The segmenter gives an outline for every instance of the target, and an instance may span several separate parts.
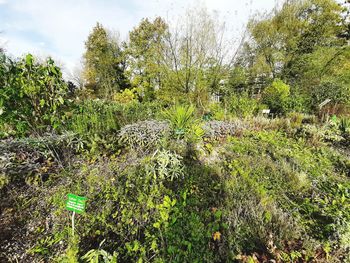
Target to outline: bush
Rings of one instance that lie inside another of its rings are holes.
[[[0,126],[7,125],[13,127],[1,132],[3,137],[8,135],[7,130],[13,130],[12,134],[19,136],[24,136],[30,131],[34,131],[39,134],[44,132],[48,129],[57,129],[62,123],[62,114],[61,109],[64,104],[68,89],[67,85],[63,79],[60,68],[56,66],[53,60],[49,58],[43,63],[36,62],[33,56],[29,54],[26,57],[18,61],[5,60],[6,66],[1,69],[5,77],[2,81],[2,87],[0,90]]]
[[[99,100],[85,100],[85,101],[76,105],[76,107],[71,114],[68,125],[69,129],[83,138],[86,147],[92,152],[96,151],[100,148],[109,149],[111,150],[116,148],[117,137],[117,133],[120,128],[119,120],[117,118],[118,110],[112,105]]]
[[[164,180],[173,181],[173,180],[183,178],[184,174],[184,168],[182,162],[183,158],[179,155],[166,150],[157,151],[152,155],[149,163],[146,169],[148,173],[152,174],[160,180]]]
[[[328,81],[320,83],[318,86],[312,88],[312,90],[310,96],[312,106],[314,110],[319,110],[319,109],[318,105],[327,99],[331,100],[330,104],[335,105],[339,104],[348,105],[350,104],[350,88],[341,84],[335,82],[329,81]]]
[[[116,93],[113,97],[114,101],[118,103],[124,104],[133,103],[137,102],[137,92],[135,89],[129,90],[131,89],[126,89],[121,92]]]
[[[26,185],[41,185],[46,181],[57,171],[63,168],[64,165],[69,165],[77,147],[76,141],[73,134],[66,133],[62,135],[50,134],[37,138],[25,138],[14,140],[2,140],[0,146],[0,189],[7,184],[16,184],[17,186]]]
[[[174,129],[175,133],[184,133],[188,132],[194,120],[194,114],[195,108],[192,106],[174,106],[166,111],[165,110],[163,114],[166,119],[170,121],[171,127]]]
[[[160,117],[160,113],[164,106],[160,103],[155,101],[153,102],[144,102],[140,103],[138,102],[126,104],[110,103],[115,108],[118,113],[117,114],[118,119],[121,125],[122,126],[140,121],[152,119],[159,119]]]
[[[205,134],[205,136],[213,139],[217,138],[216,139],[234,135],[239,134],[246,128],[246,125],[242,122],[238,120],[234,120],[236,121],[227,122],[221,121],[209,121],[204,123],[203,127]]]
[[[292,112],[288,113],[286,117],[290,120],[291,126],[293,128],[300,128],[302,124],[304,117],[304,115],[300,113],[296,112]]]
[[[208,119],[212,119],[222,121],[226,119],[226,114],[222,104],[220,103],[211,103],[209,106],[209,113],[207,113]]]
[[[272,112],[280,114],[282,114],[286,113],[288,106],[287,108],[287,104],[290,94],[290,87],[281,80],[277,79],[275,79],[270,86],[265,89],[262,96],[262,102],[267,105],[268,105]]]
[[[232,96],[229,103],[229,107],[230,113],[237,117],[246,117],[254,115],[258,110],[259,106],[257,100],[249,97],[248,94],[244,94],[240,95],[236,95]]]
[[[341,133],[335,124],[329,123],[327,123],[323,125],[318,125],[306,124],[302,126],[297,135],[303,138],[305,138],[313,145],[318,145],[322,143],[330,143],[339,142],[343,140]]]
[[[170,132],[170,128],[168,123],[160,121],[149,120],[147,121],[142,121],[127,125],[122,128],[119,133],[118,136],[120,142],[132,148],[133,149],[148,150],[158,145],[161,139],[167,136]]]
[[[85,140],[87,148],[94,149],[103,148],[112,150],[117,148],[117,134],[120,128],[121,127],[135,122],[154,118],[160,107],[158,103],[143,103],[135,102],[123,104],[95,99],[97,100],[92,100],[76,101],[71,110],[66,113],[67,123],[67,128],[78,134]]]

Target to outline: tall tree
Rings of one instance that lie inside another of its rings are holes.
[[[126,65],[123,52],[117,40],[98,22],[90,34],[85,44],[86,47],[86,51],[84,55],[84,75],[87,83],[86,85],[97,97],[104,98],[111,98],[115,92],[122,90],[128,86],[128,82],[125,76],[125,71]]]
[[[348,90],[349,80],[344,73],[341,78],[337,72],[345,72],[348,67],[349,49],[347,42],[348,19],[346,16],[347,8],[341,5],[334,0],[289,0],[284,3],[281,8],[277,8],[269,15],[252,19],[248,26],[250,38],[245,44],[244,52],[241,58],[241,65],[248,69],[249,82],[259,87],[266,87],[274,79],[279,78],[291,85],[291,93],[302,92],[308,95],[317,93],[318,88],[325,86],[329,88],[335,87],[339,90]]]
[[[140,88],[144,94],[145,99],[150,99],[154,98],[154,90],[162,87],[162,81],[165,77],[163,73],[164,61],[165,35],[168,34],[168,26],[162,18],[158,17],[152,22],[147,18],[142,20],[139,25],[132,30],[129,34],[129,44],[127,49],[128,59],[128,66],[129,64],[128,72],[134,86]]]
[[[305,57],[320,48],[327,47],[340,47],[344,45],[344,40],[337,37],[344,29],[342,22],[342,8],[335,0],[290,0],[285,2],[281,8],[276,8],[273,13],[261,18],[259,17],[251,20],[248,26],[251,38],[245,45],[246,64],[256,77],[263,76],[267,79],[280,78],[289,81],[297,80],[305,70]]]
[[[225,59],[227,59],[227,47],[224,35],[225,31],[224,24],[220,23],[215,17],[204,8],[199,8],[195,10],[188,10],[186,14],[171,31],[171,34],[167,35],[167,43],[168,47],[167,58],[167,65],[172,74],[170,86],[173,90],[190,95],[197,105],[201,105],[207,100],[209,94],[217,89],[225,69]]]

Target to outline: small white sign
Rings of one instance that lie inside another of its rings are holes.
[[[321,103],[319,104],[319,108],[321,108],[327,104],[331,101],[331,99],[327,99],[325,100]]]

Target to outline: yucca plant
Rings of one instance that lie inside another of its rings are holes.
[[[344,117],[340,119],[339,128],[339,129],[343,134],[348,133],[350,133],[350,118],[348,118]]]
[[[204,133],[203,129],[201,128],[200,121],[196,119],[194,114],[195,108],[191,105],[178,105],[171,108],[163,112],[163,117],[169,121],[175,135],[178,139],[186,137],[190,139],[195,139],[193,138],[201,137]]]
[[[176,135],[182,135],[186,133],[190,128],[194,120],[194,108],[192,105],[188,106],[179,105],[181,106],[174,106],[167,110],[163,113],[164,117],[169,121]]]

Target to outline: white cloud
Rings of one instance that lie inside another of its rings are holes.
[[[5,21],[6,25],[5,37],[8,41],[7,49],[12,53],[19,55],[28,51],[36,53],[40,52],[53,55],[65,62],[67,68],[72,69],[75,64],[79,64],[81,56],[84,50],[84,43],[90,31],[97,21],[101,22],[106,27],[120,30],[122,39],[126,37],[129,30],[138,24],[142,17],[154,17],[159,15],[170,20],[185,11],[189,7],[202,3],[207,6],[209,10],[217,10],[222,18],[226,20],[232,28],[241,28],[247,20],[249,15],[257,10],[271,9],[274,5],[274,0],[242,2],[241,0],[205,0],[201,1],[193,0],[131,0],[127,1],[121,0],[116,1],[110,0],[28,0],[24,1],[16,0],[7,1],[0,0],[0,4],[6,3],[13,18],[9,21]],[[34,40],[23,33],[35,32],[36,38],[43,38]]]

